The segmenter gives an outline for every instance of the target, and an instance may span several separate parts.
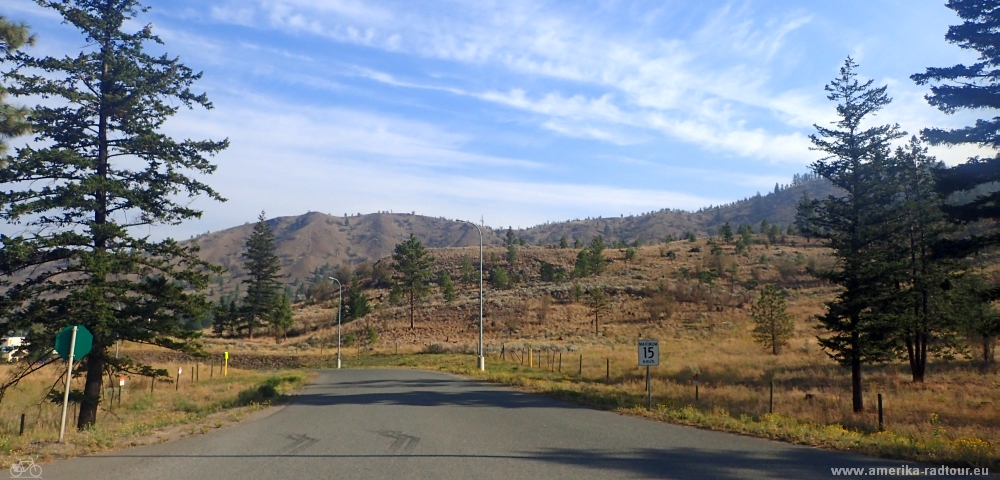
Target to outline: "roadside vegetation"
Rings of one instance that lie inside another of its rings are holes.
[[[222,376],[217,368],[210,379],[207,365],[200,366],[198,381],[191,382],[190,364],[156,364],[156,366],[176,373],[178,366],[183,368],[179,386],[172,381],[158,380],[152,390],[149,377],[128,377],[119,402],[118,389],[102,391],[97,424],[81,430],[72,429],[73,420],[79,413],[79,401],[70,402],[66,444],[57,443],[62,399],[62,372],[57,368],[49,367],[21,381],[16,388],[8,391],[0,405],[0,468],[7,468],[19,458],[31,457],[40,462],[97,452],[166,441],[170,439],[206,432],[240,421],[247,415],[284,400],[288,392],[304,384],[311,374],[295,371],[272,374],[230,369],[227,376]],[[74,392],[79,392],[85,380],[78,378],[73,381]],[[7,375],[12,367],[0,367],[0,374]],[[25,419],[23,434],[19,434],[22,413]]]

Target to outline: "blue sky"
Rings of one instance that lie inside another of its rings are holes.
[[[911,134],[926,126],[954,127],[971,123],[973,114],[945,115],[925,104],[926,88],[914,85],[907,77],[927,67],[973,61],[975,56],[943,41],[944,33],[958,18],[939,1],[729,2],[452,0],[439,2],[328,0],[160,0],[143,18],[165,42],[165,50],[206,75],[197,85],[216,104],[213,111],[184,111],[169,122],[166,131],[181,138],[229,138],[233,146],[215,159],[220,169],[206,180],[230,200],[225,204],[196,200],[205,213],[201,220],[152,230],[152,235],[181,238],[253,221],[262,209],[271,217],[318,211],[337,215],[381,211],[410,212],[450,218],[485,219],[486,225],[525,227],[549,221],[639,213],[666,208],[695,209],[764,192],[802,172],[820,155],[808,149],[812,124],[832,122],[834,110],[823,89],[849,54],[859,62],[862,75],[888,86],[894,101],[875,121],[899,124]],[[67,54],[84,47],[79,34],[30,0],[4,0],[0,14],[29,23],[37,34],[36,54]],[[950,164],[977,152],[967,147],[931,151]]]

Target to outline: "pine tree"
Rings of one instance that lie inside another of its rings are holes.
[[[460,260],[459,269],[461,283],[468,286],[474,284],[478,279],[476,272],[471,260],[467,255],[463,255]]]
[[[559,247],[560,249],[564,249],[568,248],[568,240],[566,236],[562,236],[560,239]]]
[[[33,354],[50,350],[55,334],[67,325],[83,325],[93,333],[93,347],[80,366],[87,374],[78,419],[79,429],[95,423],[104,377],[113,370],[163,376],[167,373],[107,354],[116,339],[155,345],[194,354],[201,353],[197,332],[183,330],[181,319],[196,318],[211,307],[200,292],[207,288],[211,274],[219,270],[198,258],[196,244],[182,245],[171,239],[156,241],[131,236],[154,225],[172,225],[201,216],[186,197],[204,196],[221,201],[222,197],[195,177],[212,173],[216,169],[205,157],[227,148],[228,142],[175,140],[161,132],[165,123],[180,107],[212,107],[205,95],[192,93],[190,86],[202,76],[167,55],[155,57],[144,52],[147,43],[161,43],[148,24],[135,33],[124,32],[145,9],[135,0],[37,0],[40,6],[53,10],[83,34],[84,49],[76,56],[36,58],[22,51],[7,51],[1,59],[14,68],[5,74],[11,96],[49,99],[32,108],[28,120],[36,142],[18,150],[0,171],[0,218],[11,223],[21,222],[25,235],[0,236],[0,278],[22,278],[3,292],[0,304],[6,327],[26,330]]]
[[[608,302],[607,297],[599,287],[595,287],[590,290],[588,297],[588,304],[594,313],[595,317],[594,323],[595,327],[595,337],[599,335],[599,316],[601,311],[608,307]]]
[[[242,255],[244,261],[243,268],[248,277],[242,282],[248,286],[242,302],[242,313],[238,328],[247,330],[248,335],[252,340],[254,330],[264,325],[279,305],[282,286],[280,280],[280,260],[275,252],[274,236],[266,219],[264,211],[262,211],[246,244],[246,250]]]
[[[815,225],[814,221],[816,216],[815,206],[807,191],[804,191],[802,196],[796,206],[796,218],[794,222],[796,228],[801,236],[806,237],[807,243],[813,236]]]
[[[0,157],[7,155],[8,147],[6,141],[12,138],[28,133],[30,125],[27,121],[28,109],[21,107],[16,107],[7,103],[8,92],[4,86],[0,83]],[[0,15],[0,59],[7,58],[10,54],[26,45],[34,45],[34,40],[25,24],[14,24],[4,17]],[[0,158],[0,168],[4,166],[6,162]]]
[[[449,303],[455,300],[456,296],[454,285],[450,275],[447,270],[441,270],[438,275],[438,283],[441,288],[442,294],[446,303]]]
[[[750,316],[755,324],[753,335],[754,339],[771,350],[773,355],[778,355],[781,349],[786,346],[794,330],[794,326],[791,315],[786,312],[786,302],[784,294],[772,285],[765,286],[758,299],[751,307]]]
[[[818,341],[838,362],[851,368],[853,409],[855,413],[863,412],[862,365],[885,360],[891,353],[892,325],[877,308],[885,298],[891,279],[883,275],[885,252],[892,238],[893,211],[884,207],[892,204],[895,194],[886,178],[890,142],[903,136],[897,125],[884,125],[862,128],[862,121],[891,102],[885,92],[887,87],[872,88],[872,79],[862,84],[857,80],[856,63],[849,57],[840,70],[840,75],[826,87],[829,100],[838,102],[837,111],[840,120],[834,122],[835,129],[816,126],[817,133],[810,136],[815,149],[829,155],[813,164],[814,173],[829,180],[843,191],[845,195],[812,202],[811,206],[816,212],[813,232],[833,249],[840,268],[814,274],[843,288],[835,299],[827,303],[827,312],[819,317],[820,328],[829,334]]]
[[[348,286],[344,301],[344,310],[343,314],[344,322],[360,319],[366,316],[372,312],[372,308],[367,297],[363,291],[358,281],[352,281]]]
[[[512,227],[508,227],[505,236],[504,242],[504,246],[510,247],[516,244],[516,238],[512,230]]]
[[[734,233],[732,227],[728,221],[719,229],[719,235],[723,240],[727,244],[731,244],[734,239]]]
[[[1000,102],[1000,51],[1000,39],[996,34],[999,10],[995,3],[978,0],[951,0],[945,4],[963,20],[962,24],[950,26],[945,38],[948,42],[979,53],[978,62],[967,66],[962,64],[941,68],[927,68],[924,73],[910,76],[919,86],[931,84],[931,93],[926,96],[928,103],[949,114],[963,110],[996,109]],[[973,157],[966,163],[938,172],[938,190],[945,197],[957,192],[973,191],[978,187],[1000,181],[1000,155],[992,158]],[[972,144],[996,150],[1000,149],[1000,116],[989,119],[978,119],[974,125],[956,129],[927,128],[921,131],[922,138],[932,145],[951,145]],[[969,223],[984,219],[1000,220],[1000,190],[994,189],[970,202],[958,205],[944,205],[944,210],[956,223]],[[990,247],[1000,245],[1000,231],[993,230],[940,243],[937,254],[961,258]],[[1000,288],[992,298],[1000,300]]]
[[[896,248],[888,249],[895,255],[899,269],[896,283],[898,290],[894,305],[899,331],[905,345],[913,382],[924,382],[928,352],[947,350],[956,343],[954,337],[958,325],[945,315],[947,299],[945,289],[949,285],[956,266],[951,260],[934,256],[934,248],[947,236],[954,232],[954,228],[947,223],[941,208],[944,202],[935,190],[934,171],[939,166],[934,158],[927,155],[927,149],[914,137],[905,148],[898,148],[893,158],[895,173],[898,177],[899,202],[894,207],[899,208],[900,238],[894,242]]]
[[[275,308],[270,313],[267,320],[275,339],[276,343],[280,343],[288,329],[293,325],[293,314],[289,297],[287,295],[281,294]]]
[[[410,329],[414,328],[414,316],[415,302],[427,294],[429,290],[428,282],[431,276],[431,267],[435,260],[412,232],[407,239],[396,245],[392,257],[397,275],[396,280],[396,285],[408,298],[410,309]]]

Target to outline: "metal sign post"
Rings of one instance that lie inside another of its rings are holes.
[[[68,357],[68,361],[63,406],[61,414],[60,430],[59,437],[59,442],[63,443],[65,439],[65,428],[70,390],[70,385],[76,344],[77,332],[77,326],[73,326]]]
[[[639,366],[646,366],[647,409],[651,410],[651,381],[650,366],[659,366],[659,345],[658,340],[653,340],[647,339],[638,341],[638,362]]]
[[[223,371],[223,375],[226,376],[228,375],[228,368],[229,352],[227,351],[225,352],[224,353],[224,360]]]

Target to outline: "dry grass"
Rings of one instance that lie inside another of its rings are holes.
[[[658,414],[663,418],[738,431],[818,445],[829,445],[829,432],[847,431],[834,447],[853,449],[851,442],[877,441],[889,445],[910,441],[905,453],[867,449],[871,453],[928,460],[943,455],[954,463],[996,463],[1000,434],[1000,411],[995,404],[1000,385],[996,371],[982,371],[967,361],[932,358],[925,383],[912,383],[905,362],[865,367],[865,412],[852,413],[848,371],[835,363],[817,346],[814,317],[837,291],[806,274],[806,267],[827,268],[834,264],[829,251],[796,238],[792,242],[767,248],[757,244],[744,256],[725,245],[722,257],[713,258],[705,241],[642,247],[636,261],[624,262],[624,251],[610,249],[605,252],[613,261],[603,275],[576,280],[582,289],[600,288],[609,294],[610,308],[602,312],[597,336],[593,325],[594,311],[582,300],[572,300],[573,280],[560,283],[541,282],[536,275],[542,260],[571,270],[577,249],[521,248],[515,269],[528,280],[507,291],[487,288],[485,320],[487,354],[504,352],[507,360],[499,372],[505,383],[542,382],[541,390],[597,391],[597,397],[640,398],[645,388],[643,373],[636,365],[635,341],[639,338],[660,338],[662,365],[653,371],[655,401],[678,413]],[[416,329],[408,329],[407,308],[389,306],[367,320],[378,327],[382,338],[373,351],[385,353],[426,351],[467,353],[474,351],[478,332],[478,285],[462,286],[457,300],[448,304],[437,294],[429,297],[416,312]],[[781,285],[785,290],[797,328],[788,348],[776,357],[752,341],[747,311],[755,293],[751,283]],[[335,331],[328,328],[336,310],[313,305],[300,311],[300,318],[322,319],[309,334],[274,347],[263,342],[252,348],[310,354],[318,345],[335,346]],[[562,353],[562,375],[539,377],[541,370],[511,363],[507,353],[529,346],[543,350],[543,359]],[[669,318],[650,319],[648,296],[651,291],[667,291],[675,300]],[[456,279],[460,256],[476,257],[477,249],[437,249],[438,268],[448,268]],[[731,268],[735,261],[735,276],[728,272],[708,285],[698,281],[698,270]],[[887,433],[877,433],[876,396],[883,394]],[[390,362],[437,367],[426,354]],[[988,460],[947,451],[951,445],[967,445]],[[749,422],[769,421],[761,430],[725,422],[747,418]],[[495,247],[486,249],[487,264],[494,255],[502,265],[505,250]],[[700,373],[700,399],[695,402],[691,376]],[[364,360],[367,350],[351,346],[344,354]],[[770,381],[774,380],[774,415],[768,417]],[[365,321],[344,325],[344,332],[360,330]],[[773,432],[785,428],[807,432],[790,436]],[[582,377],[576,377],[581,354],[584,362]],[[386,292],[376,292],[372,300],[386,299]],[[610,386],[606,377],[610,359]],[[693,415],[703,420],[682,420]]]
[[[498,355],[502,349],[506,360],[500,364],[493,360],[495,380],[580,399],[591,405],[627,410],[643,402],[644,372],[636,366],[635,340],[654,337],[661,341],[661,366],[653,370],[655,402],[664,406],[654,417],[799,442],[904,458],[997,466],[997,447],[1000,443],[1000,409],[996,405],[1000,384],[996,371],[983,371],[966,360],[931,359],[925,383],[912,383],[906,362],[864,367],[865,411],[858,415],[851,412],[850,375],[817,346],[814,319],[837,290],[807,275],[806,267],[823,268],[833,265],[828,250],[795,238],[794,243],[766,247],[756,244],[746,256],[725,245],[721,262],[711,256],[704,241],[642,247],[636,260],[625,263],[623,250],[610,249],[605,252],[613,261],[603,275],[558,283],[540,282],[538,268],[543,260],[571,271],[577,249],[521,248],[515,269],[527,280],[508,290],[486,289],[485,338],[487,354]],[[369,363],[460,370],[475,362],[468,357],[428,355],[385,357],[388,353],[408,354],[421,351],[473,353],[478,332],[478,285],[461,285],[457,300],[447,304],[437,292],[423,302],[416,312],[416,328],[410,330],[405,306],[385,306],[367,319],[343,325],[345,337],[367,325],[376,325],[381,339],[373,346],[344,345],[347,365]],[[335,308],[317,305],[300,308],[296,315],[304,334],[276,345],[273,339],[244,340],[210,339],[210,348],[250,353],[326,354],[336,345]],[[748,307],[755,295],[753,283],[785,287],[796,330],[788,348],[779,356],[772,355],[751,340]],[[507,354],[530,345],[548,355],[562,353],[562,374],[548,373],[513,362]],[[598,288],[607,292],[611,306],[601,313],[596,336],[593,311],[584,301],[571,298],[575,282],[584,290]],[[461,255],[477,258],[479,249],[435,249],[439,268],[448,268],[455,279]],[[668,317],[651,319],[649,294],[665,290],[675,299]],[[877,433],[876,394],[883,393],[887,433]],[[711,286],[699,281],[697,271],[721,267],[736,272],[713,277]],[[492,256],[505,265],[503,248],[486,248],[487,268]],[[695,402],[691,376],[697,372],[701,382],[699,400]],[[770,381],[774,380],[774,415],[768,415]],[[387,292],[375,291],[371,300],[386,302]],[[581,354],[584,362],[582,377],[577,376]],[[610,359],[610,382],[605,376]]]
[[[302,373],[272,375],[230,369],[228,377],[217,372],[210,379],[207,370],[202,370],[199,381],[192,382],[186,365],[179,385],[172,382],[157,381],[151,394],[149,378],[128,378],[119,403],[116,378],[115,401],[109,388],[103,394],[95,427],[80,431],[75,428],[79,405],[71,403],[67,423],[67,442],[63,445],[57,443],[60,419],[63,383],[56,384],[57,402],[49,401],[49,395],[65,364],[48,367],[29,377],[7,392],[0,407],[0,468],[6,468],[19,457],[32,456],[40,461],[166,440],[171,437],[202,432],[241,420],[245,415],[280,399],[286,391],[305,382],[306,375]],[[83,378],[73,380],[72,389],[83,389]],[[19,435],[21,414],[25,416],[25,434]],[[154,365],[175,372],[179,365]],[[6,375],[12,367],[1,367],[0,374]]]

